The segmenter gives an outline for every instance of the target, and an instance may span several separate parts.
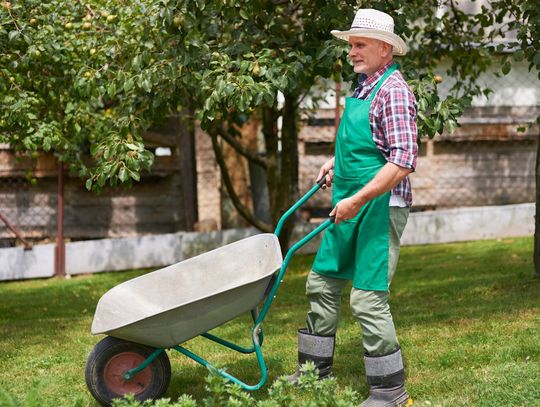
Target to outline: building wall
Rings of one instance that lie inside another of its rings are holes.
[[[535,163],[539,129],[538,124],[528,128],[525,123],[540,114],[540,109],[536,107],[474,107],[461,120],[462,126],[452,135],[445,134],[432,140],[424,140],[421,144],[416,172],[410,176],[414,192],[414,206],[417,210],[455,207],[511,204],[534,202],[535,196]],[[322,164],[332,156],[334,144],[335,130],[333,123],[334,110],[320,111],[316,119],[305,120],[299,136],[300,170],[300,189],[303,194],[313,185],[313,180]],[[331,205],[331,192],[316,194],[307,204],[308,214],[316,217],[327,212]],[[525,127],[525,131],[518,131],[518,127]]]
[[[182,150],[189,143],[182,134],[179,122],[174,120],[161,128],[145,134],[146,147],[157,152],[152,171],[143,173],[140,182],[134,182],[131,188],[121,186],[115,188],[107,187],[99,194],[87,191],[83,180],[64,171],[64,237],[73,240],[112,237],[125,237],[149,234],[171,233],[184,230],[192,230],[192,220],[194,216],[188,208],[193,204],[187,201],[196,198],[190,178],[186,171],[185,155]],[[53,155],[44,153],[34,160],[16,156],[6,144],[0,147],[0,213],[27,238],[38,240],[53,240],[57,234],[58,210],[58,163]],[[13,233],[0,221],[0,237],[5,245],[14,244]],[[28,173],[34,177],[34,183],[27,182]]]

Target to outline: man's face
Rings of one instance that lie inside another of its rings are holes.
[[[363,74],[371,75],[384,66],[389,60],[391,57],[392,46],[382,41],[374,39],[362,37],[349,37],[349,43],[351,46],[348,56],[352,63],[356,73],[365,73]]]

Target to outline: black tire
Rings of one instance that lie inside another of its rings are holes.
[[[136,366],[156,350],[151,347],[112,337],[106,337],[98,342],[90,354],[86,365],[85,374],[86,382],[89,390],[95,399],[105,406],[110,406],[114,398],[122,398],[124,394],[131,393],[135,394],[135,398],[140,401],[160,398],[167,390],[171,377],[171,368],[169,359],[165,350],[146,368],[133,377],[130,381],[120,378],[124,372]],[[127,362],[129,369],[125,368]]]

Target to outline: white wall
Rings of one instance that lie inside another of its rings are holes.
[[[254,228],[200,233],[183,232],[171,234],[127,238],[81,241],[66,244],[66,271],[68,275],[167,266],[210,250],[258,233]],[[412,213],[402,239],[403,245],[439,243],[521,236],[532,236],[534,229],[535,204],[527,204],[454,209]],[[54,273],[54,244],[36,245],[31,251],[25,251],[21,248],[0,249],[0,280],[11,280],[46,277],[51,277]],[[314,225],[298,225],[291,242],[296,242],[312,230]],[[313,253],[317,250],[320,236],[303,247],[303,253]]]

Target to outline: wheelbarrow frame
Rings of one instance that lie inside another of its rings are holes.
[[[294,244],[287,252],[277,275],[274,275],[271,287],[268,291],[260,312],[256,309],[251,310],[253,325],[251,333],[252,346],[247,348],[234,343],[207,332],[198,335],[243,354],[256,354],[261,377],[258,383],[250,385],[223,370],[216,367],[199,355],[179,345],[169,348],[158,348],[153,352],[138,366],[129,370],[122,375],[125,380],[129,380],[146,368],[166,349],[172,349],[180,353],[238,385],[245,390],[253,391],[261,388],[266,382],[268,377],[266,364],[261,349],[264,338],[262,328],[262,323],[266,316],[275,297],[291,259],[295,252],[333,223],[333,218],[329,218],[304,237]],[[324,177],[284,213],[278,222],[274,234],[279,237],[285,221],[314,194],[324,185]]]

